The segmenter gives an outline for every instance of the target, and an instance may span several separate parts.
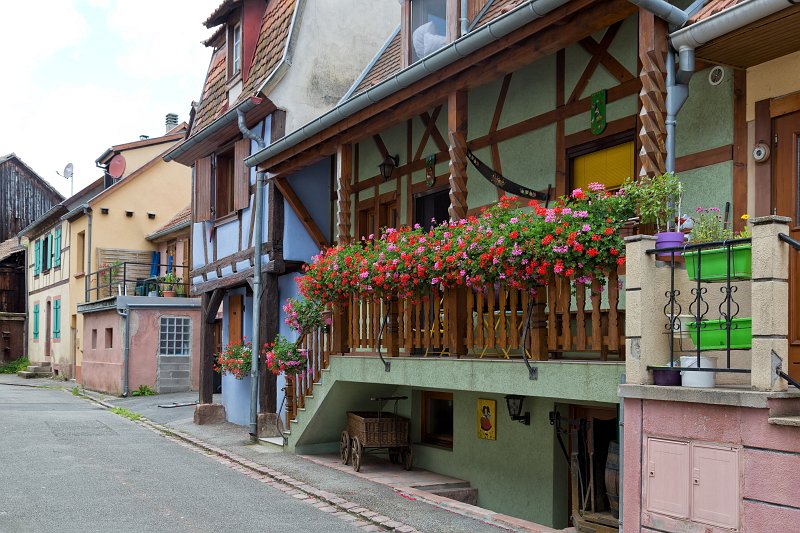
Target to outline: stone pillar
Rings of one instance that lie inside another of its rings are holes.
[[[753,389],[767,391],[782,391],[787,389],[786,381],[778,378],[775,372],[776,366],[780,365],[784,372],[788,372],[788,333],[789,291],[788,287],[790,246],[778,238],[779,233],[788,233],[791,218],[773,215],[751,219],[752,231],[752,323],[751,384]]]
[[[652,384],[652,375],[647,369],[647,365],[666,364],[669,360],[669,337],[665,333],[665,326],[668,320],[663,313],[666,298],[665,293],[669,291],[669,285],[665,286],[658,280],[664,276],[658,276],[655,255],[646,255],[646,251],[655,247],[656,238],[651,236],[637,235],[626,238],[626,301],[625,324],[626,346],[626,382],[630,384]]]

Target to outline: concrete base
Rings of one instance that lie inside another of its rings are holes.
[[[194,423],[198,425],[215,424],[223,423],[226,421],[225,414],[225,409],[223,405],[219,404],[198,404],[195,409],[194,416]]]
[[[282,421],[278,415],[274,413],[259,413],[257,418],[258,438],[278,437],[282,437],[280,432],[283,428]]]

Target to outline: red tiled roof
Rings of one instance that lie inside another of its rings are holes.
[[[195,135],[228,109],[228,103],[226,73],[226,52],[224,46],[214,52],[211,60],[202,95],[202,99],[198,107],[192,127],[191,136]]]
[[[269,3],[269,8],[263,17],[259,37],[254,54],[254,58],[247,82],[244,86],[240,100],[254,95],[262,83],[272,72],[282,59],[291,27],[292,19],[295,8],[296,0],[274,0]]]
[[[191,204],[180,211],[163,226],[158,229],[147,236],[148,239],[152,238],[157,235],[162,235],[169,234],[171,230],[176,229],[191,221]]]
[[[224,18],[241,3],[241,0],[223,0],[219,6],[214,11],[206,20],[204,24],[207,28],[211,28],[224,22]]]
[[[397,32],[391,39],[354,91],[353,94],[357,94],[372,87],[387,78],[401,69],[401,58],[402,50],[400,32]]]
[[[705,19],[722,11],[743,2],[745,0],[710,0],[707,4],[696,13],[689,19],[689,24]]]
[[[492,0],[486,11],[475,26],[477,28],[501,16],[519,6],[525,0]]]

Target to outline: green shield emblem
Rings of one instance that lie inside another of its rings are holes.
[[[596,135],[600,134],[606,129],[606,90],[601,90],[591,95],[590,118],[590,128],[592,133]]]

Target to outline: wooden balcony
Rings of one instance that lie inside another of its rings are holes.
[[[304,408],[304,396],[312,394],[314,383],[318,382],[332,355],[379,356],[386,357],[420,357],[482,358],[502,360],[523,359],[523,342],[527,358],[534,361],[561,360],[624,361],[624,310],[620,308],[618,275],[613,271],[604,288],[598,280],[589,285],[561,277],[551,277],[547,285],[537,288],[535,294],[502,286],[491,286],[482,291],[463,288],[441,290],[435,289],[425,298],[418,302],[407,300],[382,301],[376,298],[354,298],[333,308],[333,325],[313,332],[304,337],[302,347],[307,350],[308,370],[287,383],[287,423],[295,417],[297,408]],[[530,314],[527,336],[523,332],[529,308]]]

